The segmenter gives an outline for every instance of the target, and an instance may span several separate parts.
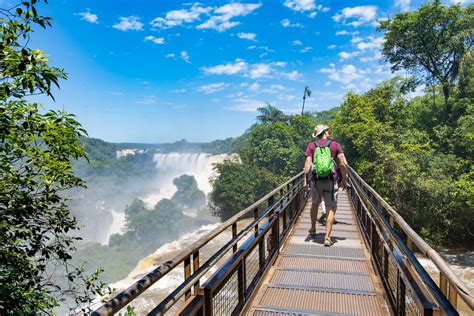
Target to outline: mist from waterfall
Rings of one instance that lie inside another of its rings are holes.
[[[223,162],[224,160],[237,157],[237,155],[229,155],[227,154],[215,155],[203,153],[157,153],[153,155],[156,170],[150,170],[150,172],[156,172],[156,177],[153,178],[150,183],[142,183],[138,180],[131,180],[123,184],[128,187],[126,191],[137,192],[135,197],[143,200],[150,209],[154,207],[156,203],[165,198],[170,199],[176,191],[176,186],[173,184],[173,180],[184,174],[194,176],[199,189],[208,195],[212,188],[210,180],[216,174],[214,170],[214,164]],[[123,201],[121,206],[117,205],[117,200],[114,205],[105,200],[100,200],[97,202],[100,207],[107,215],[107,220],[102,224],[106,225],[92,231],[83,239],[107,245],[110,237],[113,234],[122,232],[125,224],[125,217],[124,210],[127,204],[131,203],[134,199]],[[118,159],[127,155],[135,155],[136,153],[132,150],[117,152]],[[195,216],[195,213],[186,213],[186,215]],[[122,199],[122,197],[117,197],[117,199]]]

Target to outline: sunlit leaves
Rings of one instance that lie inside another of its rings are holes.
[[[35,24],[45,27],[50,25],[50,18],[40,16],[36,8],[37,0],[25,1],[10,10],[2,10],[0,34],[2,38],[0,45],[0,66],[2,79],[0,86],[0,249],[1,256],[0,281],[0,314],[49,314],[64,296],[73,298],[77,304],[91,301],[92,296],[102,293],[102,286],[96,284],[99,271],[88,277],[83,274],[83,269],[69,264],[76,239],[67,233],[78,228],[77,220],[70,214],[62,195],[65,190],[85,185],[82,180],[73,174],[71,160],[86,156],[78,137],[86,135],[74,116],[61,111],[45,111],[40,104],[30,102],[25,98],[31,95],[45,94],[53,98],[51,88],[60,86],[58,80],[67,78],[64,71],[50,66],[46,54],[39,50],[28,48],[30,34]],[[70,284],[59,281],[57,270]]]

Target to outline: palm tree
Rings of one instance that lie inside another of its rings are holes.
[[[256,117],[261,123],[266,124],[270,124],[278,122],[284,122],[288,120],[288,118],[282,111],[268,103],[267,102],[265,107],[256,108],[262,114]]]
[[[304,108],[306,97],[310,97],[312,92],[309,88],[308,86],[305,86],[303,98],[303,102],[301,115],[303,115],[304,112]]]

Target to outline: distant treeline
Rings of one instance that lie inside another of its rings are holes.
[[[100,160],[110,160],[116,158],[116,152],[125,149],[135,149],[155,152],[168,153],[174,152],[181,153],[199,153],[218,154],[235,153],[234,143],[237,138],[232,138],[220,139],[209,142],[198,143],[190,142],[184,139],[171,143],[159,143],[155,144],[143,143],[116,143],[104,141],[100,139],[87,137],[83,137],[82,141],[89,156],[89,158]]]

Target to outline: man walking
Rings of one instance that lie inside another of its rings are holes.
[[[314,142],[308,143],[305,154],[306,158],[305,162],[304,171],[305,175],[304,180],[304,185],[307,190],[309,181],[311,181],[312,204],[310,213],[311,217],[311,226],[309,231],[310,235],[316,235],[316,223],[318,210],[320,203],[324,200],[327,213],[326,230],[324,242],[324,246],[331,246],[333,243],[330,237],[335,214],[337,207],[337,195],[338,185],[336,179],[336,170],[333,162],[336,161],[341,172],[342,178],[340,185],[344,191],[347,186],[347,162],[343,152],[339,144],[330,138],[330,133],[328,125],[317,125],[314,130],[312,136],[316,138]]]

